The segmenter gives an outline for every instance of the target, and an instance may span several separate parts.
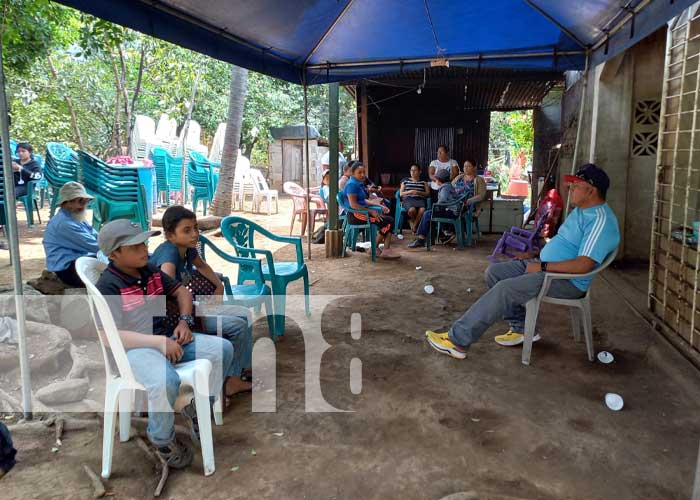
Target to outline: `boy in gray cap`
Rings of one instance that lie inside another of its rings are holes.
[[[193,451],[175,438],[173,407],[179,392],[180,380],[174,368],[174,364],[201,359],[208,359],[213,367],[210,377],[210,394],[219,394],[223,385],[222,374],[229,372],[233,357],[233,348],[231,343],[219,337],[196,333],[191,330],[194,324],[192,296],[188,290],[149,262],[146,242],[150,237],[159,235],[160,231],[142,231],[140,227],[128,220],[114,220],[104,226],[99,235],[99,248],[111,262],[95,285],[106,299],[119,332],[136,380],[145,386],[148,393],[148,436],[155,449],[172,468],[184,468],[192,463]],[[181,319],[175,328],[169,328],[165,322],[165,296],[177,300]],[[181,412],[189,423],[193,442],[199,443],[199,431],[195,407],[193,399]]]
[[[47,269],[57,275],[61,281],[70,286],[84,288],[84,285],[75,271],[75,261],[79,258],[85,256],[95,257],[99,250],[97,241],[98,235],[94,229],[86,220],[86,211],[87,205],[94,197],[87,193],[83,185],[77,182],[68,182],[60,188],[58,202],[59,210],[49,221],[45,231],[42,243],[45,251]]]

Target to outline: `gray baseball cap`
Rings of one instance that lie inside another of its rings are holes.
[[[446,183],[450,181],[450,173],[449,171],[445,169],[440,169],[435,175],[441,182]]]
[[[114,251],[123,246],[135,245],[146,242],[150,237],[160,235],[162,231],[142,231],[141,227],[127,219],[120,219],[107,223],[101,230],[98,237],[98,244],[101,251],[108,257]]]
[[[59,198],[57,203],[60,207],[60,205],[65,202],[71,201],[78,198],[82,198],[90,200],[95,198],[89,194],[88,194],[84,187],[80,182],[71,181],[66,183],[60,188],[59,193]]]

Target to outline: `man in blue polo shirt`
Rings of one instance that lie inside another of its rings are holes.
[[[539,293],[546,273],[586,274],[602,263],[608,255],[616,249],[620,240],[618,221],[605,200],[610,181],[606,173],[596,165],[588,164],[580,168],[574,176],[566,175],[565,180],[570,183],[570,195],[572,204],[576,207],[566,219],[556,235],[539,253],[523,254],[514,260],[489,266],[485,274],[489,290],[444,333],[427,331],[426,336],[430,345],[440,352],[458,359],[464,359],[469,346],[478,340],[485,331],[500,318],[506,319],[511,326],[508,332],[495,338],[499,345],[512,346],[522,344],[524,336],[525,304]],[[567,280],[554,280],[548,292],[548,296],[571,299],[583,297],[589,287],[591,278]],[[534,341],[540,340],[540,336],[535,334]]]

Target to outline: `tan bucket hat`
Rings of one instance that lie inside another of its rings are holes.
[[[83,185],[79,183],[74,181],[70,181],[65,184],[60,188],[59,193],[59,198],[57,202],[59,206],[65,202],[71,201],[78,198],[90,199],[94,199],[94,196],[88,194]]]

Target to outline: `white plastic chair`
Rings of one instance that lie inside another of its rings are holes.
[[[616,256],[618,249],[614,249],[597,268],[587,274],[574,274],[546,273],[542,287],[538,296],[526,303],[526,313],[524,339],[522,355],[522,364],[530,365],[530,360],[537,319],[540,306],[543,302],[570,307],[573,331],[573,335],[576,341],[580,341],[581,325],[583,325],[584,334],[589,362],[594,360],[591,311],[590,301],[591,291],[590,286],[583,298],[575,299],[563,299],[546,296],[553,280],[572,279],[580,279],[595,276],[611,264]]]
[[[216,132],[214,136],[211,148],[210,155],[208,159],[213,162],[221,162],[224,141],[226,128],[226,123],[220,123],[217,128]]]
[[[129,441],[131,415],[135,391],[145,391],[145,387],[136,381],[118,331],[105,297],[99,291],[95,285],[101,274],[108,266],[94,258],[81,256],[76,262],[76,271],[86,287],[92,316],[97,328],[99,318],[116,366],[116,372],[112,367],[107,349],[102,335],[98,335],[105,361],[106,383],[103,432],[102,477],[106,479],[110,477],[114,442],[115,412],[119,410],[119,433],[121,442]],[[194,391],[195,403],[199,427],[204,470],[206,476],[213,474],[215,470],[209,394],[209,376],[212,369],[210,360],[201,359],[178,364],[174,366],[181,381],[181,387],[190,386]],[[220,426],[223,422],[221,397],[219,392],[214,404],[215,423]]]
[[[238,202],[240,212],[244,210],[244,203],[247,196],[254,196],[254,188],[251,180],[250,173],[251,168],[249,159],[242,155],[241,151],[239,149],[236,164],[234,176],[234,186],[233,191],[234,197],[233,201],[234,205]]]
[[[132,150],[130,154],[134,160],[141,160],[145,158],[149,155],[151,146],[157,143],[155,135],[156,128],[155,121],[150,117],[143,115],[136,115],[134,127],[132,131],[132,137],[131,146]]]
[[[259,211],[262,200],[265,199],[267,206],[267,214],[271,216],[271,209],[272,201],[274,198],[276,209],[275,213],[278,213],[278,190],[270,189],[265,178],[260,170],[251,168],[249,172],[250,177],[253,187],[253,212]]]

